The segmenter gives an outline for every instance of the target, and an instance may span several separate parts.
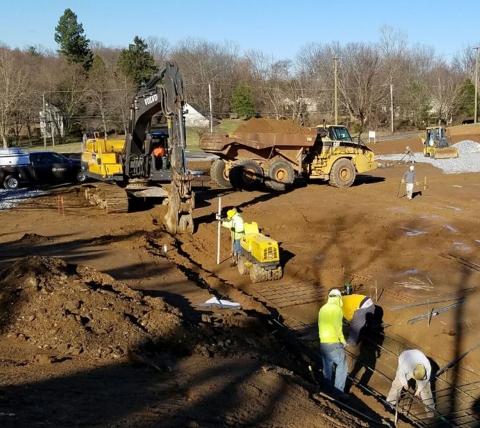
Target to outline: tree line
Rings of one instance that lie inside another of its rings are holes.
[[[192,38],[181,41],[172,46],[166,38],[155,36],[143,38],[136,36],[128,48],[105,47],[101,42],[91,42],[84,33],[83,27],[72,10],[66,9],[52,33],[59,49],[55,53],[32,45],[22,50],[0,45],[0,137],[5,148],[21,138],[22,134],[33,140],[41,112],[54,106],[63,118],[64,135],[79,135],[92,128],[102,133],[124,133],[127,129],[130,103],[139,86],[162,68],[167,60],[176,60],[184,80],[186,101],[197,104],[207,112],[212,102],[214,117],[227,118],[233,113],[244,118],[260,116],[294,120],[303,125],[316,125],[325,120],[331,123],[335,115],[355,132],[383,127],[388,129],[417,128],[442,121],[457,123],[474,116],[476,61],[476,50],[472,47],[467,47],[456,53],[451,61],[436,56],[434,48],[420,45],[409,46],[407,35],[388,26],[381,27],[378,41],[374,43],[351,42],[346,44],[313,42],[301,48],[294,59],[279,60],[264,52],[253,50],[241,53],[238,44],[230,42],[218,43]]]

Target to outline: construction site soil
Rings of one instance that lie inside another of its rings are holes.
[[[79,186],[58,187],[0,213],[4,231],[0,238],[0,419],[1,427],[241,427],[341,427],[394,426],[393,415],[384,411],[382,402],[395,375],[398,355],[406,348],[420,348],[439,368],[448,367],[435,386],[439,412],[447,416],[460,409],[459,396],[449,396],[450,404],[441,405],[442,391],[464,384],[472,385],[469,415],[473,426],[478,426],[480,350],[475,347],[479,339],[480,274],[479,173],[447,174],[431,165],[415,164],[419,182],[412,200],[407,200],[400,180],[408,165],[395,163],[359,177],[352,188],[336,189],[322,182],[298,183],[290,192],[241,192],[216,188],[207,177],[211,161],[189,162],[189,168],[206,172],[196,183],[195,234],[171,237],[162,227],[166,206],[134,204],[129,214],[108,214],[87,204]],[[348,347],[351,398],[347,405],[329,398],[324,392],[315,326],[317,314],[330,287],[342,287],[350,281],[356,292],[371,296],[383,312],[383,326],[356,347]],[[262,232],[279,242],[284,273],[281,280],[254,284],[230,265],[229,230],[221,229],[220,261],[217,265],[218,224],[215,219],[220,196],[223,210],[237,206],[246,221],[257,221]],[[417,152],[422,148],[419,136],[387,141],[369,145],[377,153],[404,153],[407,145]],[[468,140],[480,141],[480,132],[473,125],[452,132],[452,142]],[[204,304],[213,296],[240,304],[242,309],[228,309]],[[422,419],[410,411],[398,421],[397,426],[408,426]],[[248,132],[269,132],[251,127]]]

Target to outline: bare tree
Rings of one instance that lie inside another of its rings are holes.
[[[158,68],[161,70],[165,67],[165,63],[169,56],[170,52],[170,42],[165,38],[160,38],[156,36],[148,36],[145,40],[148,46],[148,51],[151,53]]]
[[[22,55],[20,51],[13,51],[6,47],[0,47],[0,136],[4,148],[8,148],[8,140],[9,128],[13,125],[18,117],[19,110],[25,97],[25,86],[27,79],[27,72],[22,61]]]
[[[366,123],[373,109],[379,102],[385,98],[386,88],[382,86],[383,82],[379,77],[382,66],[382,61],[377,48],[373,45],[369,45],[358,43],[349,43],[341,50],[340,57],[341,58],[339,70],[339,91],[342,96],[340,100],[348,110],[353,119],[359,120],[360,124],[360,132],[364,129]]]
[[[212,89],[214,111],[220,116],[229,112],[233,92],[236,86],[235,77],[235,66],[238,53],[238,45],[227,42],[220,44],[190,38],[180,42],[172,50],[172,58],[177,61],[184,80],[187,101],[196,103],[206,111],[209,107],[209,84]]]

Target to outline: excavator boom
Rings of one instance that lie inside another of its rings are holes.
[[[185,153],[186,145],[186,137],[184,115],[184,103],[183,80],[175,62],[169,61],[164,69],[152,77],[134,96],[131,104],[127,135],[124,142],[95,139],[87,140],[86,147],[82,154],[82,168],[88,177],[101,181],[115,183],[125,191],[125,197],[164,197],[168,198],[168,210],[164,220],[165,227],[170,234],[193,232],[194,227],[192,213],[194,206],[194,195],[191,184],[193,177],[187,170]],[[92,202],[105,207],[111,205],[108,200],[109,195],[116,195],[116,206],[120,206],[120,195],[118,189],[103,185],[90,185],[90,191],[85,193]],[[155,133],[152,129],[154,116],[160,117],[163,131]],[[121,206],[128,207],[128,203]]]

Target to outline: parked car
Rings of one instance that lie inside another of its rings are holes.
[[[79,159],[71,159],[65,156],[55,152],[45,150],[28,152],[15,148],[8,149],[0,149],[0,185],[7,189],[16,189],[23,184],[47,184],[73,182],[83,182],[87,179],[85,175],[81,170],[81,164]]]

